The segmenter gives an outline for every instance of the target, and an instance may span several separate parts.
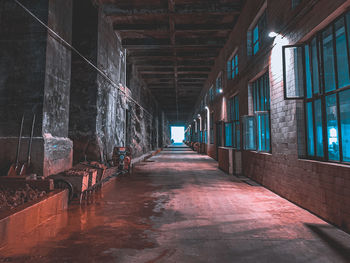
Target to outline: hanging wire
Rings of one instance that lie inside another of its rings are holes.
[[[140,104],[134,99],[130,96],[127,95],[127,94],[122,88],[106,75],[106,73],[101,70],[75,48],[69,43],[65,40],[57,33],[47,25],[39,18],[25,6],[17,0],[12,0],[16,3],[25,11],[31,16],[38,22],[48,30],[48,32],[52,34],[56,39],[60,41],[67,47],[72,51],[74,52],[93,68],[106,79],[116,88],[128,99],[140,107],[144,112],[148,114],[150,119],[154,116],[149,112]]]

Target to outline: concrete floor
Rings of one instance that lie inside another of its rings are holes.
[[[176,147],[167,149],[148,161],[139,164],[131,177],[120,178],[106,186],[101,193],[96,196],[93,204],[80,206],[74,203],[67,212],[51,218],[28,236],[20,237],[19,241],[0,249],[0,259],[10,262],[182,262],[350,262],[350,236],[313,215],[260,186],[252,186],[218,170],[216,162],[208,157],[194,153],[187,148]]]

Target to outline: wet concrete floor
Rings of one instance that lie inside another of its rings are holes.
[[[68,211],[49,219],[27,236],[19,237],[17,242],[0,248],[0,261],[13,262],[192,262],[350,262],[350,236],[338,229],[262,187],[250,185],[217,169],[217,163],[209,157],[197,154],[186,148],[178,147],[166,149],[156,156],[137,165],[132,176],[120,178],[109,183],[94,199],[93,203],[86,205],[72,204]]]

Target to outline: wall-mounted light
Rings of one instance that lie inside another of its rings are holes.
[[[278,33],[277,33],[273,31],[272,31],[267,35],[271,38],[274,38],[278,36]]]
[[[223,93],[223,89],[219,89],[219,93]]]

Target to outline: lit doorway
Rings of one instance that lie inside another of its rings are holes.
[[[183,126],[171,126],[171,138],[172,142],[176,144],[183,143],[185,135],[185,127]]]

